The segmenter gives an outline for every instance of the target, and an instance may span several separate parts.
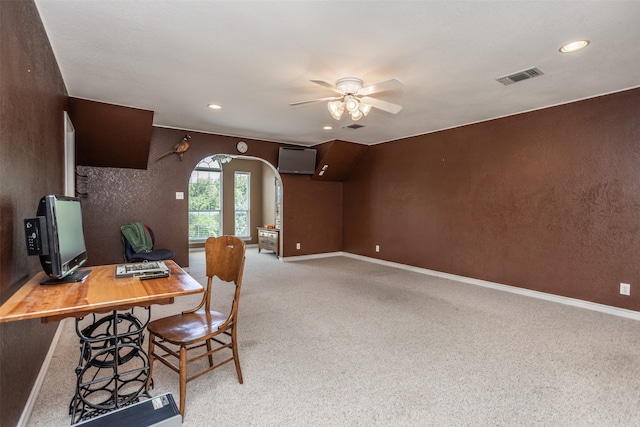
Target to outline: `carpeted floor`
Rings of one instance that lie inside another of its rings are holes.
[[[343,257],[291,262],[279,262],[272,253],[257,254],[257,248],[248,248],[241,302],[238,334],[244,383],[239,385],[232,363],[189,383],[184,426],[416,426],[420,425],[473,426],[640,426],[640,325],[637,321]],[[68,426],[67,405],[74,391],[74,370],[79,354],[72,320],[67,322],[28,426]],[[178,377],[159,363],[155,371],[153,396],[169,391],[178,399]],[[152,318],[161,317],[195,305],[200,296],[189,296],[169,306],[153,306]],[[204,283],[203,252],[192,252],[190,273]],[[229,297],[229,291],[215,292],[218,302]]]

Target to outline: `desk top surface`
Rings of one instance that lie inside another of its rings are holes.
[[[47,277],[43,272],[38,273],[25,284],[0,307],[0,323],[14,321],[40,318],[44,321],[51,320],[59,320],[65,317],[83,317],[88,314],[108,312],[114,310],[125,310],[136,306],[143,307],[155,304],[172,304],[174,297],[203,292],[203,286],[188,274],[173,261],[164,261],[170,269],[170,277],[148,280],[133,278],[115,279],[115,265],[92,266],[87,268],[92,271],[83,282],[48,285],[41,285],[40,281]]]

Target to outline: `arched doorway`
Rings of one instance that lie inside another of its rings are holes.
[[[253,157],[216,154],[202,159],[192,171],[189,182],[189,247],[201,247],[208,236],[235,235],[245,240],[248,244],[257,243],[258,239],[257,228],[269,224],[279,229],[282,228],[282,180],[274,166],[262,159]]]

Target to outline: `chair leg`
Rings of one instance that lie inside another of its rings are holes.
[[[210,353],[212,350],[211,340],[207,340],[206,343],[206,347],[208,352]],[[209,366],[212,367],[213,365],[213,358],[212,354],[209,354],[208,356]]]
[[[180,361],[179,365],[180,371],[180,412],[184,420],[185,412],[186,393],[187,373],[187,351],[185,346],[181,346],[180,351]]]
[[[153,339],[154,338],[152,334],[149,334],[148,356],[149,358],[149,367],[148,376],[146,381],[145,388],[147,392],[151,389],[152,385],[153,366],[154,358],[153,353],[155,349],[155,345]]]
[[[232,350],[234,361],[239,382],[241,384],[243,383],[243,379],[239,361],[237,345],[236,334],[236,330],[235,323],[232,327],[231,339],[232,341]]]

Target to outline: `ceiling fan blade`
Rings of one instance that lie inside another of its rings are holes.
[[[370,97],[365,96],[360,99],[363,103],[369,104],[373,107],[394,114],[396,114],[402,110],[403,106],[386,101]]]
[[[364,87],[358,90],[356,94],[360,96],[364,96],[391,90],[403,88],[403,84],[396,78],[381,82],[371,85]]]
[[[337,93],[342,94],[342,93],[338,88],[331,84],[327,82],[320,80],[309,80],[312,82],[322,86],[331,90]]]
[[[294,102],[293,102],[288,105],[293,106],[305,104],[318,102],[329,101],[337,100],[342,99],[342,96],[336,96],[332,97],[328,97],[302,101]]]

